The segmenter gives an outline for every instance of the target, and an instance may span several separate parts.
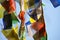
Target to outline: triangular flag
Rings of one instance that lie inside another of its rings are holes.
[[[5,10],[3,19],[4,29],[11,29],[12,27],[12,19],[11,14],[8,14],[7,10],[6,12]]]
[[[60,0],[50,0],[53,5],[55,8],[59,6],[60,6]]]
[[[19,21],[16,15],[15,14],[17,13],[13,12],[11,14],[12,20],[12,24],[14,24],[18,22],[19,22]]]
[[[19,40],[26,40],[26,31],[24,26],[23,28],[21,24],[19,31]]]
[[[8,40],[19,40],[18,33],[18,26],[16,24],[16,28],[12,27],[12,29],[10,29],[2,30],[2,32]]]
[[[15,1],[13,0],[8,0],[10,1],[6,0],[2,3],[1,2],[2,5],[8,13],[8,14],[12,14],[10,13],[16,10],[16,8]]]
[[[5,10],[1,4],[0,5],[0,18],[3,18],[4,12]]]

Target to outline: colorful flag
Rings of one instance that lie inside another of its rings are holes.
[[[38,6],[33,10],[29,16],[36,21],[32,23],[31,27],[36,31],[37,31],[33,36],[34,40],[43,40],[42,36],[43,38],[44,36],[44,40],[48,40],[46,39],[45,39],[47,32],[46,34],[45,23],[44,18],[42,5],[42,1],[40,0]],[[31,19],[31,21],[32,21],[32,20]]]
[[[4,8],[5,8],[6,12],[4,14],[4,19],[3,17],[4,23],[3,21],[5,29],[7,28],[8,30],[10,26],[10,29],[12,27],[12,23],[17,22],[18,22],[17,16],[15,15],[16,13],[15,14],[16,6],[15,1],[13,0],[6,0],[2,3],[1,3]],[[10,21],[10,22],[9,23],[9,21]]]
[[[44,15],[43,14],[43,9],[42,5],[45,5],[43,4],[42,4],[42,0],[20,0],[20,4],[21,10],[18,16],[16,16],[16,11],[15,13],[16,8],[15,1],[13,0],[5,0],[2,4],[1,2],[2,6],[6,9],[5,10],[3,21],[4,25],[6,30],[4,30],[2,31],[4,35],[5,35],[8,40],[26,40],[26,30],[29,32],[27,32],[29,35],[30,36],[33,38],[35,39],[33,40],[47,40],[47,35],[45,27]],[[20,25],[19,31],[18,32],[18,27],[14,28],[13,26],[12,28],[12,22],[14,25],[15,21],[19,21],[21,24]],[[25,21],[25,16],[26,12],[30,17],[30,20],[26,23],[25,24],[26,19]],[[28,9],[29,12],[27,12]],[[26,29],[25,27],[26,24]],[[31,9],[31,10],[30,11],[30,9]],[[21,20],[22,21],[20,21],[20,20]],[[11,21],[11,22],[10,23],[10,21]],[[31,25],[30,26],[30,24],[31,24]],[[10,30],[10,28],[11,28],[11,29]],[[8,30],[7,31],[7,29],[8,29]]]
[[[24,3],[25,1],[24,0],[20,0],[21,7],[21,11],[19,15],[19,17],[21,21],[20,27],[19,30],[19,40],[26,40],[26,37],[25,34],[26,36],[25,32],[26,34],[25,27],[25,20],[24,16],[25,14]]]
[[[12,14],[10,13],[16,10],[16,5],[14,0],[5,0],[2,4],[1,2],[2,5],[8,13],[8,14]]]
[[[13,26],[12,29],[10,29],[2,30],[2,32],[8,40],[19,40],[18,33],[18,25],[16,25],[15,29]]]

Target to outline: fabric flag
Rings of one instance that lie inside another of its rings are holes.
[[[5,10],[3,20],[4,25],[4,29],[9,29],[13,26],[11,25],[14,24],[18,22],[19,21],[14,13],[14,11],[12,14],[8,14]]]
[[[44,37],[46,37],[46,33],[45,24],[44,18],[42,5],[42,1],[40,0],[39,1],[39,2],[37,6],[38,7],[34,7],[36,8],[31,12],[32,13],[28,15],[34,20],[36,21],[33,21],[31,27],[36,31],[37,31],[33,36],[34,40],[43,40],[43,36],[44,38],[44,40],[48,40]],[[34,0],[34,2],[35,2],[35,1]],[[34,6],[35,6],[35,5],[34,4]],[[30,22],[33,20],[29,19],[32,20]]]
[[[21,18],[21,21],[24,25],[25,20],[24,16],[25,12],[23,11],[22,10],[18,16],[20,20]]]
[[[3,18],[3,15],[5,10],[1,4],[0,5],[0,18]]]
[[[12,12],[11,14],[12,20],[12,24],[14,24],[18,22],[19,22],[19,21],[16,15],[15,16],[16,12]]]
[[[55,8],[59,6],[60,6],[60,0],[50,0],[53,5]]]
[[[4,7],[6,11],[8,11],[9,14],[14,11],[15,11],[16,7],[15,2],[14,0],[6,0],[2,3],[1,3],[3,7]]]
[[[28,0],[24,0],[24,9],[27,10],[28,10]]]
[[[3,21],[4,25],[4,29],[6,30],[2,30],[2,32],[6,37],[8,40],[19,40],[19,39],[18,35],[16,31],[17,29],[12,28],[12,21],[17,21],[18,20],[15,14],[15,8],[16,10],[15,5],[15,1],[13,0],[5,0],[2,4],[1,2],[2,5],[5,9]]]
[[[6,29],[7,27],[12,27],[12,23],[17,22],[18,21],[17,16],[15,14],[16,14],[15,11],[16,10],[16,5],[14,0],[5,0],[3,3],[1,3],[3,7],[5,8],[6,11],[7,11],[7,15],[10,15],[10,18],[9,18],[9,16],[6,16],[7,17],[7,19],[6,18],[3,19],[7,20],[4,24],[4,25]],[[6,25],[7,23],[6,22],[8,21],[10,21],[10,23],[9,26]],[[10,20],[8,20],[8,19],[10,19]],[[5,15],[4,15],[5,16]],[[6,23],[6,24],[5,23]],[[7,26],[7,27],[6,26]],[[9,28],[8,29],[9,29]]]
[[[42,9],[42,5],[45,5],[41,3],[41,0],[38,0],[38,1],[37,0],[29,0],[29,3],[28,3],[29,5],[28,6],[29,9],[31,7],[34,10],[30,11],[30,13],[28,13],[30,17],[30,21],[25,24],[29,25],[31,23],[31,26],[29,26],[27,28],[28,29],[28,32],[31,37],[32,35],[30,35],[30,32],[33,32],[34,29],[36,32],[34,33],[33,38],[34,38],[34,40],[43,40],[43,38],[42,37],[44,37],[44,40],[46,40],[46,38],[45,38],[46,36],[43,35],[46,35],[46,30],[45,30],[45,22],[44,22],[44,17],[43,17],[43,9]],[[37,7],[35,4],[38,3]],[[30,29],[30,27],[33,29],[33,30]],[[42,31],[44,31],[42,32]],[[34,8],[34,9],[33,8]],[[30,29],[30,30],[29,30]],[[30,30],[31,30],[31,31]],[[33,33],[32,33],[33,34]],[[41,36],[42,35],[42,36]]]
[[[20,0],[20,7],[21,7],[21,10],[18,16],[18,17],[16,16],[16,12],[15,12],[16,6],[15,6],[16,5],[14,0],[5,0],[4,2],[1,3],[3,7],[5,8],[6,11],[5,11],[5,13],[4,13],[4,18],[3,18],[4,26],[5,26],[5,29],[7,29],[7,30],[2,30],[3,33],[6,37],[8,40],[26,40],[26,30],[28,31],[29,36],[30,36],[35,39],[34,40],[47,40],[47,33],[46,33],[46,29],[45,29],[45,21],[44,21],[43,8],[42,8],[42,5],[44,5],[44,4],[42,4],[42,0]],[[18,27],[14,28],[14,27],[12,27],[12,25],[11,25],[12,24],[12,21],[16,20],[15,21],[19,21],[21,24],[20,24],[20,27],[18,32]],[[30,20],[27,23],[25,23],[26,20],[25,20],[25,13],[27,13],[30,16]],[[25,29],[25,24],[27,26],[27,29]],[[29,10],[29,12],[28,13],[26,12],[26,10]],[[29,9],[32,9],[32,10],[29,10]],[[9,28],[12,28],[12,29],[9,29]],[[7,25],[7,23],[9,24]],[[10,21],[11,21],[11,24]],[[22,20],[20,21],[20,20]],[[10,25],[10,26],[9,26]]]
[[[33,10],[31,12],[29,11],[31,13],[28,13],[30,17],[30,22],[33,23],[36,21],[40,18],[39,16],[42,14],[39,14],[37,15],[37,13],[39,10],[37,11],[37,9],[40,3],[39,3],[39,0],[38,1],[36,0],[34,1],[34,7],[32,7]],[[46,6],[42,3],[42,6]],[[41,12],[41,10],[40,11]],[[30,4],[30,3],[29,3]],[[37,4],[38,3],[38,4]],[[35,4],[36,4],[36,5]],[[34,9],[33,9],[34,8]],[[36,11],[37,11],[37,12]]]
[[[24,23],[25,25],[24,21],[25,22],[24,16],[24,12],[22,10],[19,16],[20,20],[21,18],[21,22],[20,26],[21,24],[19,31],[19,40],[26,40],[25,36],[25,32],[26,34]]]
[[[29,26],[27,26],[31,24],[31,22],[29,21],[25,23],[27,32],[30,37],[31,37],[32,34]],[[29,3],[28,4],[29,0],[24,0],[24,6],[25,12],[26,14],[28,9],[29,11],[29,5],[28,7]]]
[[[5,10],[3,19],[4,29],[11,29],[12,27],[12,19],[11,14],[8,14],[7,10],[6,12]]]
[[[21,24],[19,31],[19,40],[26,40],[26,33],[25,35],[26,31],[24,26],[23,28]]]
[[[25,32],[26,34],[25,27],[25,18],[24,17],[25,13],[24,4],[24,0],[20,0],[21,10],[20,14],[19,15],[20,21],[21,19],[21,24],[19,25],[21,25],[19,29],[19,40],[26,40],[25,35],[26,35]]]
[[[8,40],[19,40],[18,33],[18,25],[16,25],[15,29],[13,26],[12,29],[2,30],[2,32]]]

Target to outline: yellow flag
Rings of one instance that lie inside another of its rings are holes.
[[[18,25],[16,25],[15,29],[13,26],[12,29],[18,36]]]
[[[24,9],[27,10],[28,8],[28,0],[24,0]]]
[[[12,29],[10,29],[2,30],[2,32],[8,40],[19,40],[18,33],[18,25],[16,25],[15,29],[13,26]]]
[[[3,18],[3,15],[5,10],[0,3],[0,18]]]
[[[35,20],[34,19],[30,17],[30,22],[33,23],[37,21]]]

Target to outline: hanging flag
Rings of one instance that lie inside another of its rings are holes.
[[[3,15],[5,10],[1,4],[0,5],[0,18],[3,18]]]
[[[26,37],[25,34],[26,36],[25,32],[26,34],[25,27],[25,18],[24,17],[25,13],[24,4],[24,0],[20,0],[21,8],[21,13],[20,11],[19,17],[21,20],[21,25],[19,29],[19,40],[26,40]]]
[[[5,9],[3,21],[4,25],[4,29],[6,29],[2,31],[4,35],[5,35],[8,40],[19,40],[19,39],[18,35],[16,31],[17,29],[14,30],[12,27],[12,23],[15,23],[12,21],[18,21],[17,16],[14,14],[16,14],[15,11],[16,7],[15,9],[15,1],[13,0],[5,0],[2,4],[2,5]],[[9,29],[10,29],[10,30],[9,31]],[[6,33],[8,34],[5,34]]]
[[[9,12],[14,12],[16,9],[16,5],[15,0],[9,0]]]
[[[6,0],[2,3],[1,3],[3,7],[4,7],[6,11],[8,11],[9,14],[14,11],[15,11],[16,7],[15,2],[14,0]]]
[[[12,29],[10,29],[2,30],[2,32],[8,40],[19,40],[18,33],[18,26],[16,25],[15,29],[13,26]]]
[[[19,31],[19,40],[26,40],[25,36],[25,32],[26,34],[24,23],[25,25],[25,20],[24,16],[25,12],[23,11],[22,10],[20,14],[19,15],[20,20],[21,18],[21,22],[20,26],[21,24]]]
[[[22,10],[18,16],[20,20],[21,18],[21,22],[24,23],[25,20],[24,17],[25,12],[23,11]]]
[[[42,3],[41,0],[20,0],[20,6],[21,6],[21,10],[19,14],[18,17],[15,15],[15,1],[14,0],[9,0],[8,1],[7,0],[2,3],[2,5],[5,9],[7,13],[4,14],[6,16],[6,15],[10,15],[7,17],[6,18],[5,17],[3,18],[4,24],[5,24],[5,26],[8,25],[6,24],[7,23],[7,21],[5,22],[5,19],[7,19],[8,20],[7,18],[9,18],[9,20],[11,19],[11,20],[13,20],[13,21],[18,21],[18,20],[21,20],[20,28],[19,28],[19,31],[17,29],[18,29],[18,27],[15,28],[14,27],[11,27],[12,29],[9,29],[7,30],[7,29],[6,30],[3,30],[3,33],[6,36],[6,38],[8,38],[8,40],[26,40],[26,34],[25,34],[27,29],[28,29],[28,34],[29,34],[29,36],[30,36],[34,38],[34,40],[47,40],[47,33],[46,33],[46,29],[45,29],[45,21],[44,21],[44,17],[43,17],[44,15],[43,15],[43,8],[42,8]],[[27,13],[26,10],[29,10],[31,8],[32,10],[30,10],[30,13],[28,13],[30,17],[30,20],[27,23],[25,23],[25,18],[24,15],[25,15],[25,13]],[[25,25],[27,26],[27,29],[25,29]],[[4,28],[8,28],[9,26]],[[37,4],[39,4],[37,5]],[[10,17],[12,17],[10,18]],[[30,24],[32,24],[30,25]],[[4,18],[5,18],[5,19]],[[9,21],[10,22],[10,21]],[[19,21],[20,22],[20,21]],[[9,25],[10,25],[10,24]],[[33,32],[34,31],[34,32]]]
[[[44,21],[43,21],[43,17],[42,17],[43,15],[42,15],[42,9],[39,2],[41,1],[37,2],[38,4],[37,8],[34,4],[32,5],[33,8],[32,8],[33,10],[29,10],[28,14],[30,16],[30,20],[25,24],[28,25],[31,24],[31,26],[27,26],[27,30],[29,35],[32,37],[33,36],[34,40],[40,39],[40,36],[41,34],[38,34],[39,36],[37,36],[37,34],[36,34],[37,32],[40,33],[38,31],[41,30],[44,27],[45,24],[43,23]],[[35,0],[34,1],[32,0],[33,1],[33,3],[37,1]],[[34,7],[33,6],[35,6],[35,9],[33,9]],[[30,35],[30,33],[33,35]],[[36,39],[35,36],[37,36]],[[32,28],[31,30],[30,27]],[[29,9],[30,6],[28,8]],[[44,35],[43,33],[42,35]],[[40,22],[39,21],[40,20]],[[33,30],[35,30],[33,31]],[[31,3],[31,2],[30,2]],[[30,4],[29,4],[30,5]],[[42,5],[43,5],[43,4]],[[43,22],[42,22],[43,21]],[[32,29],[33,29],[33,30]],[[37,38],[38,37],[38,38]]]
[[[29,14],[30,16],[30,22],[33,23],[37,21],[38,21],[42,14],[41,15],[41,11],[42,13],[41,8],[38,8],[34,10]]]
[[[60,0],[50,0],[53,5],[55,8],[59,6],[60,6]]]
[[[18,22],[20,21],[18,20],[16,14],[15,16],[16,12],[12,12],[11,14],[12,20],[12,24],[14,24]]]
[[[37,14],[36,14],[36,10],[32,9],[35,8],[36,9],[36,6],[38,6],[40,0],[29,0],[28,2],[30,3],[27,3],[27,5],[26,6],[29,6],[27,8],[30,11],[28,13],[29,16],[30,16],[30,22],[33,23],[37,20],[37,16],[36,16]],[[34,7],[30,8],[30,4],[33,4],[33,5],[31,5],[31,6],[34,6]],[[42,6],[45,6],[42,2]],[[38,4],[37,3],[38,3]],[[36,5],[35,4],[36,4]]]
[[[28,10],[28,0],[24,0],[24,9],[27,10]]]
[[[30,15],[30,17],[34,19],[35,20],[37,21],[33,23],[32,23],[31,27],[36,31],[37,31],[33,36],[34,40],[43,40],[42,37],[46,37],[46,33],[45,24],[43,13],[42,2],[41,0],[40,0],[38,5],[36,9],[34,9]],[[48,40],[46,39],[44,38],[44,40]]]
[[[36,40],[47,40],[47,35],[45,29],[46,28],[43,28],[41,29],[34,34],[33,38]]]
[[[9,0],[9,13],[11,13],[12,21],[13,24],[18,22],[19,21],[16,15],[16,11],[15,13],[16,7],[16,2],[13,0]]]
[[[29,13],[28,13],[30,17],[30,22],[32,23],[38,20],[39,19],[41,14],[38,13],[39,10],[40,12],[42,11],[38,9],[40,2],[39,4],[39,0],[37,2],[38,4],[36,8],[36,5],[33,6],[35,6],[35,9],[34,9]],[[36,0],[32,1],[34,2],[34,5],[36,2]],[[32,2],[28,3],[31,4],[31,3]],[[40,7],[40,9],[41,9],[41,8]],[[37,10],[38,10],[38,11],[37,12]],[[34,8],[34,7],[33,7],[33,8]]]
[[[10,29],[2,30],[2,32],[8,40],[19,40],[18,33],[18,25],[16,23],[16,26],[12,26],[12,29]]]
[[[18,26],[17,23],[15,27],[13,26],[12,25],[12,29],[18,36]]]
[[[1,3],[3,7],[4,7],[6,11],[9,11],[9,1],[6,0],[2,3]]]
[[[5,10],[3,19],[4,29],[11,29],[12,25],[12,21],[11,14],[8,14],[7,10],[6,12]]]
[[[25,25],[23,28],[21,24],[19,31],[19,40],[26,40],[26,37],[25,32],[26,34]]]
[[[36,30],[37,31],[38,31],[44,27],[44,23],[42,23],[36,22],[32,24],[32,28]]]
[[[35,20],[34,19],[30,17],[30,23],[33,23],[37,21]]]
[[[16,11],[16,5],[14,0],[5,0],[2,4],[2,5],[8,13],[9,14],[10,14],[12,19],[12,23],[14,23],[18,22],[17,16],[14,14],[16,14],[15,9]],[[13,13],[13,14],[12,15],[12,13]]]

